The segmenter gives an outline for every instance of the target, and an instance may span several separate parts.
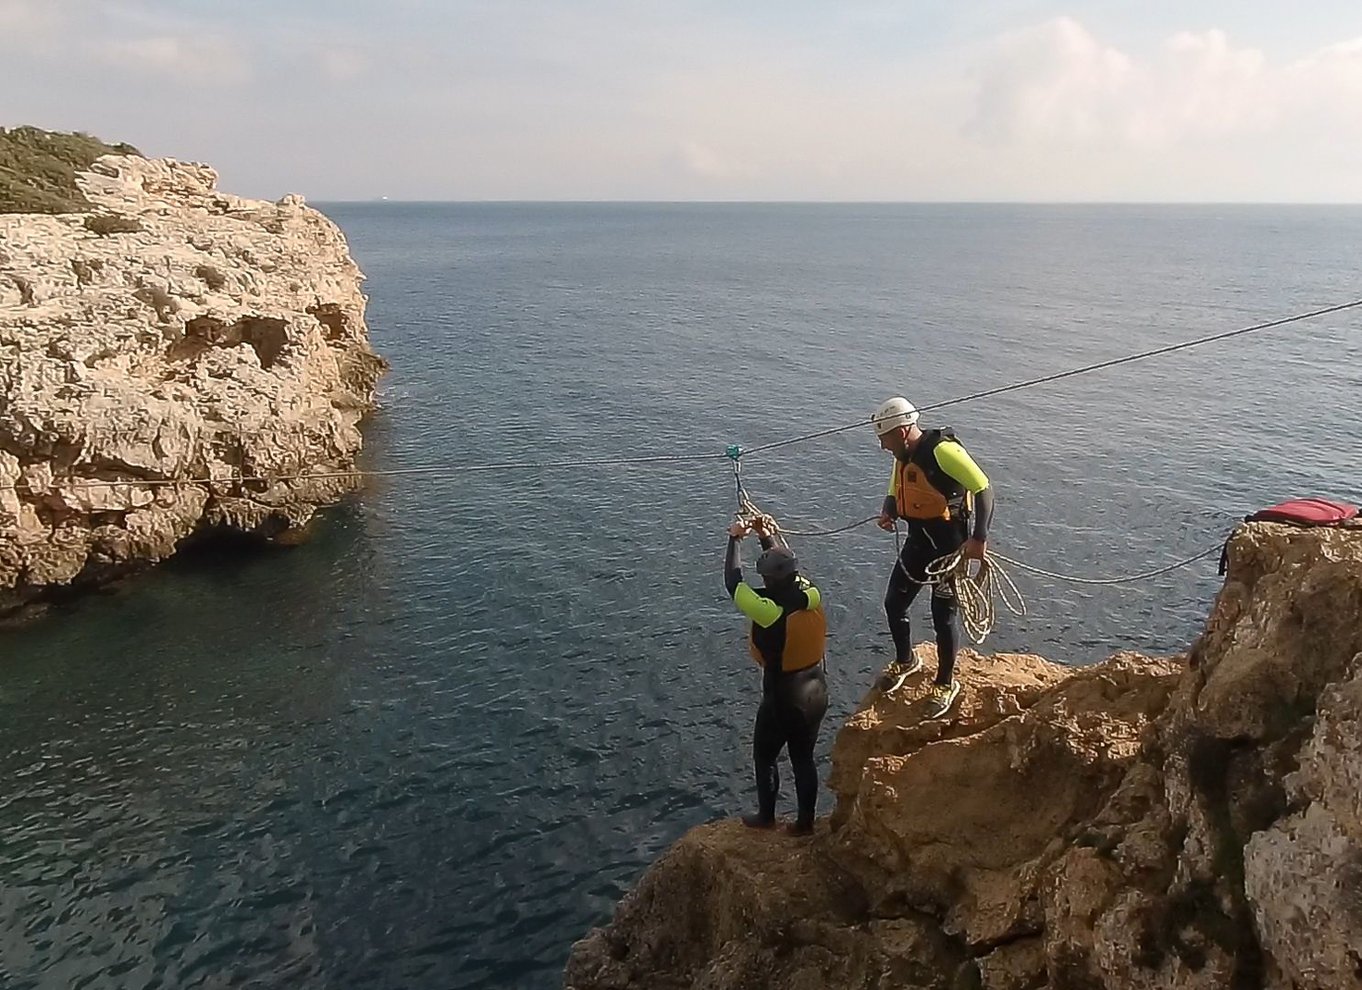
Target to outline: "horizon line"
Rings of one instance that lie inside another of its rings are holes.
[[[1285,206],[1362,208],[1362,201],[1300,200],[989,200],[981,199],[919,200],[713,199],[552,199],[544,198],[412,199],[385,197],[350,198],[310,197],[303,194],[306,201],[350,205],[386,204],[394,205],[740,205],[879,206]]]

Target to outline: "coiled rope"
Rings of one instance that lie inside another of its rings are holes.
[[[928,584],[949,584],[957,601],[962,627],[976,644],[982,644],[993,628],[997,617],[996,601],[1001,601],[1012,614],[1020,616],[1027,614],[1025,600],[1010,577],[1000,564],[998,555],[986,552],[975,573],[970,574],[969,561],[960,549],[933,560],[924,568]]]
[[[984,559],[975,573],[970,573],[968,560],[959,549],[926,565],[927,584],[950,583],[957,599],[962,626],[977,645],[981,644],[994,626],[997,615],[996,603],[1000,601],[1014,615],[1027,615],[1026,603],[1018,588],[1002,565],[1003,561],[1034,574],[1077,585],[1106,586],[1143,581],[1189,565],[1220,552],[1222,547],[1218,544],[1196,554],[1158,568],[1136,574],[1110,578],[1088,578],[1046,570],[992,551],[986,551]]]
[[[1202,551],[1164,566],[1139,573],[1108,578],[1091,578],[1048,570],[988,549],[984,558],[973,572],[961,549],[937,558],[927,565],[919,583],[931,585],[949,584],[958,603],[962,627],[976,644],[982,644],[996,624],[999,602],[1015,616],[1028,615],[1025,599],[1003,563],[1037,575],[1072,584],[1094,586],[1108,586],[1139,582],[1171,572],[1219,553],[1223,547],[1218,543]],[[774,517],[762,511],[753,501],[739,479],[739,506],[736,518],[750,526],[761,520],[770,536],[789,547],[787,536],[820,537],[839,535],[877,520],[879,516],[871,516],[836,528],[812,530],[792,530],[783,528]],[[897,561],[903,551],[897,521],[894,528]],[[740,473],[735,464],[735,477],[740,479]]]

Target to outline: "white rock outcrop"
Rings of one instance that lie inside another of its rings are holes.
[[[338,227],[295,195],[271,204],[218,193],[216,172],[204,165],[128,156],[104,156],[78,179],[94,209],[84,214],[0,214],[0,616],[60,588],[99,583],[139,565],[164,559],[193,534],[221,528],[275,538],[304,525],[317,510],[357,486],[356,477],[295,477],[351,471],[361,446],[360,418],[374,406],[374,387],[387,365],[369,346],[360,272]]]

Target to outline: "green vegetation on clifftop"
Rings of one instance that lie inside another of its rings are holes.
[[[111,145],[83,133],[61,133],[26,126],[10,129],[0,128],[0,213],[61,213],[86,211],[92,206],[76,186],[75,173],[86,169],[99,157],[107,154],[140,155],[136,148],[123,143]]]

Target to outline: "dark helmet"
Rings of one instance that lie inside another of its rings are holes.
[[[757,572],[769,582],[778,582],[790,579],[798,572],[798,561],[793,551],[786,547],[777,546],[766,550],[761,554],[756,563]]]

